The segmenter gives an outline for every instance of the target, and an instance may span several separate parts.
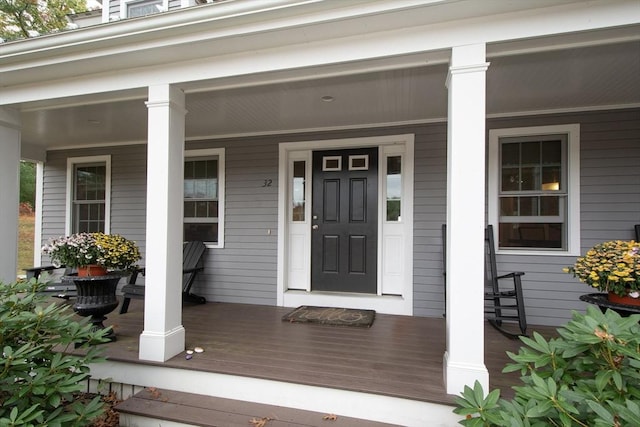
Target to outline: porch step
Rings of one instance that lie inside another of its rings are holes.
[[[116,409],[120,414],[120,425],[141,427],[148,426],[158,427],[160,421],[164,421],[163,426],[169,422],[174,426],[231,427],[237,426],[274,427],[297,426],[348,427],[371,427],[394,426],[390,424],[339,416],[315,412],[270,405],[220,398],[184,392],[147,388],[117,405]]]

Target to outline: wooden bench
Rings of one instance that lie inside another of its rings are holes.
[[[151,421],[170,421],[176,423],[206,427],[260,426],[262,420],[264,427],[281,427],[290,426],[373,427],[392,426],[388,424],[340,416],[333,418],[332,414],[328,414],[282,407],[208,396],[176,391],[147,388],[117,405],[116,409],[120,414],[121,425],[150,425]],[[162,425],[159,422],[152,425]],[[148,422],[141,424],[141,420]]]

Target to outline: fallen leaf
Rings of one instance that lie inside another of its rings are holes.
[[[248,421],[251,424],[255,427],[265,427],[267,423],[268,422],[275,419],[276,418],[269,417],[255,418],[255,417]]]

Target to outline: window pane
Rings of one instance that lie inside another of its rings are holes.
[[[186,241],[191,241],[198,240],[208,242],[218,242],[218,223],[184,223],[184,234],[183,239]]]
[[[204,201],[199,201],[197,202],[196,203],[196,215],[194,216],[204,218],[208,217],[208,203]]]
[[[501,151],[501,159],[502,167],[515,166],[519,166],[520,164],[519,144],[513,143],[506,143],[502,144]]]
[[[561,175],[560,166],[549,166],[542,168],[542,182],[541,189],[544,191],[558,191],[561,187],[561,183],[560,179]]]
[[[185,201],[184,204],[184,217],[188,218],[192,218],[195,217],[195,202],[191,201]]]
[[[561,197],[555,196],[544,196],[540,198],[540,215],[545,216],[560,216],[560,203]],[[562,198],[564,200],[566,198]]]
[[[387,202],[386,217],[387,221],[399,221],[401,217],[402,176],[401,174],[402,166],[402,156],[393,156],[387,158],[386,196]]]
[[[208,201],[207,204],[208,214],[208,218],[218,218],[218,202],[216,201]]]
[[[195,162],[193,161],[185,161],[184,172],[184,176],[185,180],[194,178],[195,176],[195,171],[194,173],[195,167]]]
[[[499,236],[500,240],[500,247],[518,248],[523,248],[527,247],[532,248],[559,249],[563,248],[562,243],[564,239],[564,224],[558,223],[501,223]]]
[[[292,200],[292,221],[305,221],[305,181],[306,161],[294,161],[293,166]]]
[[[500,216],[518,216],[518,197],[504,197],[500,199]]]
[[[503,168],[502,173],[502,191],[517,191],[521,188],[519,186],[520,182],[519,168]]]
[[[195,198],[195,181],[191,179],[186,179],[184,182],[184,197],[185,199],[190,198]]]
[[[206,196],[204,197],[212,199],[217,199],[218,197],[218,183],[216,178],[212,178],[207,180]]]
[[[138,2],[127,4],[127,17],[130,18],[139,17],[157,13],[161,12],[162,0],[143,0]]]
[[[542,143],[542,165],[560,165],[562,160],[562,145],[560,140],[555,140],[553,141],[546,141]]]
[[[520,190],[525,191],[534,190],[538,190],[539,188],[538,184],[539,180],[539,171],[538,167],[523,167],[522,170]]]
[[[538,216],[538,197],[519,197],[519,216]]]

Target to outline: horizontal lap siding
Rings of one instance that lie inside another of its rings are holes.
[[[205,256],[205,268],[192,290],[212,301],[275,305],[277,292],[278,144],[284,142],[361,137],[411,133],[415,135],[414,234],[414,315],[440,317],[444,311],[441,226],[446,221],[446,123],[410,126],[191,142],[186,145],[188,149],[225,147],[226,162],[225,247],[209,249]],[[576,123],[581,123],[581,234],[583,251],[595,243],[607,239],[631,239],[631,225],[640,223],[640,144],[640,111],[610,111],[488,120],[486,129]],[[49,152],[44,177],[44,217],[43,238],[64,234],[66,157],[112,154],[112,230],[134,239],[144,248],[146,185],[146,145]],[[559,325],[570,318],[571,310],[584,310],[585,306],[577,297],[591,290],[561,271],[575,259],[568,256],[533,256],[499,255],[498,262],[499,271],[525,271],[524,286],[528,320],[533,324]],[[263,186],[266,180],[271,180],[271,186]]]
[[[43,242],[61,235],[65,233],[67,158],[103,155],[111,154],[111,233],[120,234],[127,238],[137,242],[143,255],[145,250],[146,204],[146,145],[137,145],[75,150],[53,151],[47,152],[47,160],[44,170],[43,213],[43,228],[42,232]]]
[[[633,238],[632,225],[640,223],[640,109],[603,112],[591,112],[526,118],[494,119],[488,122],[487,129],[498,128],[579,123],[581,131],[580,175],[581,183],[581,254],[596,243],[608,240]],[[523,283],[528,321],[533,324],[556,325],[565,323],[571,316],[571,310],[584,311],[587,305],[579,300],[579,296],[595,290],[580,283],[570,275],[562,272],[563,267],[573,264],[575,256],[532,256],[498,255],[498,267],[501,272],[524,271]]]
[[[198,276],[193,292],[212,301],[272,305],[276,305],[277,259],[278,186],[278,144],[271,138],[255,138],[243,140],[199,142],[188,144],[187,149],[225,147],[225,229],[224,248],[209,249],[205,258],[206,267],[202,274]]]
[[[446,147],[447,127],[445,123],[428,125],[415,129],[415,151],[414,216],[414,314],[418,316],[438,317],[444,313],[444,283],[443,274],[441,225],[446,222]]]

